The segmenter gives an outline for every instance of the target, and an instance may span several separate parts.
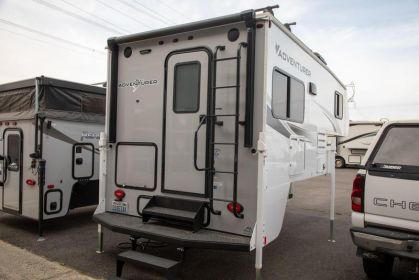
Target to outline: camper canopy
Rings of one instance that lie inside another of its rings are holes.
[[[105,88],[87,85],[66,81],[49,78],[42,76],[31,79],[0,85],[0,120],[18,120],[34,118],[36,114],[42,117],[47,117],[77,121],[104,123],[105,107]]]

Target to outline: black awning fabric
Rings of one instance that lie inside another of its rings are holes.
[[[106,101],[105,94],[101,94],[84,91],[68,88],[49,86],[42,86],[40,92],[40,112],[47,116],[72,120],[100,122],[104,122],[105,108],[105,103]]]
[[[0,93],[0,113],[12,113],[19,112],[28,111],[33,109],[35,104],[35,87],[29,87],[25,88],[15,89]]]
[[[45,116],[75,121],[92,122],[104,123],[105,115],[105,101],[106,103],[105,89],[97,87],[62,81],[60,86],[44,83],[39,86],[38,108],[38,112],[41,116]],[[8,120],[29,119],[35,117],[36,112],[35,103],[36,94],[35,86],[27,87],[19,87],[19,83],[15,83],[17,88],[8,89],[0,92],[0,120]],[[42,78],[48,81],[48,79]]]

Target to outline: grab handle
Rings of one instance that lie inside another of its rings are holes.
[[[202,168],[198,167],[197,162],[198,139],[198,135],[199,131],[202,126],[202,125],[206,123],[207,116],[205,115],[200,115],[200,120],[199,125],[195,132],[194,139],[194,166],[196,170],[201,171],[205,171],[209,169],[207,168]]]

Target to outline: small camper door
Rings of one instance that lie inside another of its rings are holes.
[[[162,192],[168,192],[202,196],[205,196],[205,172],[196,170],[194,163],[196,157],[196,163],[199,168],[206,168],[207,130],[208,129],[205,121],[199,129],[195,142],[195,134],[202,119],[208,114],[207,101],[208,97],[209,73],[209,65],[210,61],[208,53],[202,50],[193,51],[189,50],[183,52],[181,51],[170,54],[166,61],[166,76],[165,105],[163,135],[164,139],[163,144],[163,159]]]
[[[3,209],[20,213],[21,209],[22,170],[22,151],[23,147],[22,142],[23,135],[20,129],[5,129],[3,143],[3,154],[4,158],[3,163]]]

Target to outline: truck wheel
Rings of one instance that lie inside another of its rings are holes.
[[[345,160],[341,157],[336,157],[335,160],[335,167],[338,168],[343,168],[345,165]]]
[[[363,257],[363,264],[364,272],[367,274],[368,278],[375,280],[376,279],[391,279],[393,265],[394,259],[393,257],[385,256],[383,261],[378,261],[374,259],[367,258]]]

